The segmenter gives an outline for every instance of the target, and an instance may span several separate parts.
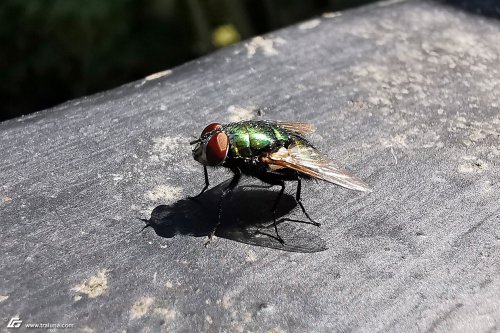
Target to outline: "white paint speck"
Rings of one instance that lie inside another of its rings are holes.
[[[405,134],[396,134],[396,135],[389,138],[390,139],[386,139],[384,138],[380,139],[381,144],[385,147],[393,147],[393,146],[397,147],[406,148],[407,146],[407,141],[406,143],[407,135]]]
[[[181,143],[185,141],[185,139],[180,137],[155,137],[157,138],[153,138],[153,144],[154,142],[153,150],[157,151],[172,150],[178,149],[180,147]]]
[[[174,309],[162,308],[156,308],[154,311],[154,313],[162,317],[164,320],[169,321],[175,319],[177,313],[176,312]]]
[[[143,297],[135,302],[132,306],[130,314],[130,319],[135,319],[143,317],[145,314],[149,312],[150,308],[153,304],[154,302],[154,298],[150,297]]]
[[[227,110],[229,114],[228,118],[231,122],[235,122],[245,120],[250,120],[254,118],[256,113],[256,112],[251,110],[240,107],[238,106],[232,105],[230,106],[229,106]]]
[[[341,16],[343,14],[340,12],[327,12],[322,15],[322,17],[327,18],[333,18]]]
[[[113,179],[115,183],[120,181],[124,179],[124,176],[120,174],[110,174],[110,175]]]
[[[172,70],[163,70],[165,71],[158,72],[150,75],[145,78],[146,81],[154,80],[168,75],[172,73]]]
[[[481,130],[480,129],[476,129],[469,135],[469,139],[474,142],[476,142],[481,141],[486,138],[486,134]]]
[[[159,185],[149,191],[145,193],[145,197],[150,200],[154,202],[160,202],[165,204],[169,204],[174,202],[182,197],[181,193],[183,192],[181,188],[164,184],[165,185]]]
[[[302,23],[297,27],[301,30],[309,30],[314,28],[320,25],[321,24],[321,20],[317,19],[313,19]]]
[[[233,303],[230,297],[226,295],[226,296],[223,297],[222,301],[222,305],[224,309],[229,309],[232,305]]]
[[[81,284],[74,286],[71,290],[82,294],[86,294],[90,298],[95,298],[103,294],[107,291],[108,287],[108,283],[106,273],[107,275],[107,270],[103,269],[96,274],[81,282]]]
[[[184,137],[177,136],[173,137],[156,137],[152,139],[153,142],[153,146],[150,152],[151,153],[150,160],[155,161],[166,161],[172,159],[175,155],[175,153],[188,152],[190,151],[189,146],[189,139]]]
[[[379,8],[380,7],[384,7],[399,3],[406,1],[407,0],[388,0],[386,1],[382,1],[378,3]]]
[[[246,43],[245,46],[247,50],[247,56],[250,58],[254,56],[258,49],[262,51],[264,55],[269,56],[278,54],[278,51],[273,47],[276,45],[285,43],[284,39],[278,38],[273,39],[271,38],[266,38],[259,36],[253,38],[250,42]]]
[[[247,251],[245,259],[246,262],[255,262],[257,260],[257,256],[255,252],[256,251],[250,250],[248,251]]]
[[[464,173],[481,173],[486,169],[488,169],[488,164],[484,161],[480,159],[473,156],[465,156],[463,157],[464,161],[463,163],[459,165],[459,172]]]

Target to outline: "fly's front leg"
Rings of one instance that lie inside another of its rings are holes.
[[[222,220],[222,215],[224,198],[232,192],[237,185],[241,177],[241,173],[239,169],[233,169],[234,175],[230,183],[226,189],[224,189],[220,197],[218,204],[218,219],[216,224],[209,235],[209,239],[205,244],[206,247],[211,241],[211,240],[215,233],[217,228],[220,224]]]
[[[197,195],[193,197],[189,197],[189,199],[195,199],[197,198],[206,191],[209,186],[209,184],[208,171],[206,166],[202,166],[204,167],[204,169],[205,185],[201,192]]]
[[[298,203],[301,209],[307,218],[310,220],[311,224],[312,224],[319,227],[321,224],[313,220],[306,211],[301,201],[301,178],[299,177],[298,176],[297,181],[296,202]]]

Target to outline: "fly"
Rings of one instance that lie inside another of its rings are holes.
[[[285,181],[297,181],[297,186],[295,198],[302,211],[312,225],[321,225],[314,221],[306,211],[301,201],[301,180],[314,178],[323,180],[349,189],[361,191],[370,191],[368,184],[361,179],[338,166],[324,155],[309,142],[304,136],[315,131],[315,125],[299,122],[258,121],[243,121],[227,124],[212,123],[203,130],[200,137],[189,144],[194,145],[192,152],[194,159],[204,166],[205,185],[196,198],[206,191],[209,186],[209,181],[207,167],[224,167],[230,169],[234,175],[228,187],[222,192],[218,204],[218,219],[209,236],[208,245],[222,219],[222,210],[224,198],[234,190],[243,174],[256,178],[270,185],[277,185],[281,187],[280,191],[273,205],[273,222],[277,240],[284,245],[283,239],[279,235],[276,220],[276,210],[285,190]]]

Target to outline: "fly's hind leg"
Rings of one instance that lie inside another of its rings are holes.
[[[297,181],[297,187],[295,199],[297,203],[300,207],[302,211],[309,221],[304,221],[287,218],[283,219],[289,221],[302,223],[311,224],[315,226],[321,226],[321,224],[313,220],[307,212],[301,201],[301,178],[298,173],[283,175],[279,175],[270,173],[263,175],[259,176],[258,178],[265,182],[269,184],[276,185],[281,185],[280,181],[281,182],[286,181]],[[280,194],[280,199],[283,193]]]
[[[284,244],[284,241],[279,234],[277,226],[278,224],[276,217],[277,208],[279,203],[283,196],[285,188],[285,183],[283,179],[280,178],[282,177],[277,177],[272,174],[262,174],[257,177],[264,182],[271,185],[277,185],[281,186],[280,192],[279,193],[273,205],[272,211],[273,217],[273,225],[275,230],[276,236],[275,238],[282,244]]]
[[[311,223],[312,224],[319,227],[321,224],[313,220],[310,216],[306,211],[301,201],[301,179],[299,175],[297,178],[297,182],[296,201],[299,205],[304,214],[309,220]]]

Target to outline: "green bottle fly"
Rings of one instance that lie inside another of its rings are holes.
[[[299,122],[259,121],[242,121],[223,125],[218,123],[209,124],[203,131],[199,139],[192,141],[190,145],[195,145],[193,149],[193,157],[204,166],[205,186],[195,198],[202,194],[209,186],[207,166],[221,166],[230,169],[234,174],[232,181],[222,193],[218,208],[219,213],[218,222],[209,236],[209,242],[220,223],[222,216],[222,204],[224,197],[236,187],[242,174],[257,178],[270,185],[280,185],[281,189],[273,208],[273,217],[277,240],[284,243],[278,233],[276,221],[276,209],[285,189],[285,181],[297,181],[296,200],[303,212],[313,225],[320,225],[312,220],[302,204],[300,197],[301,189],[301,179],[316,178],[354,190],[369,191],[369,186],[361,179],[336,165],[315,148],[303,135],[314,132],[315,127],[310,124]]]

